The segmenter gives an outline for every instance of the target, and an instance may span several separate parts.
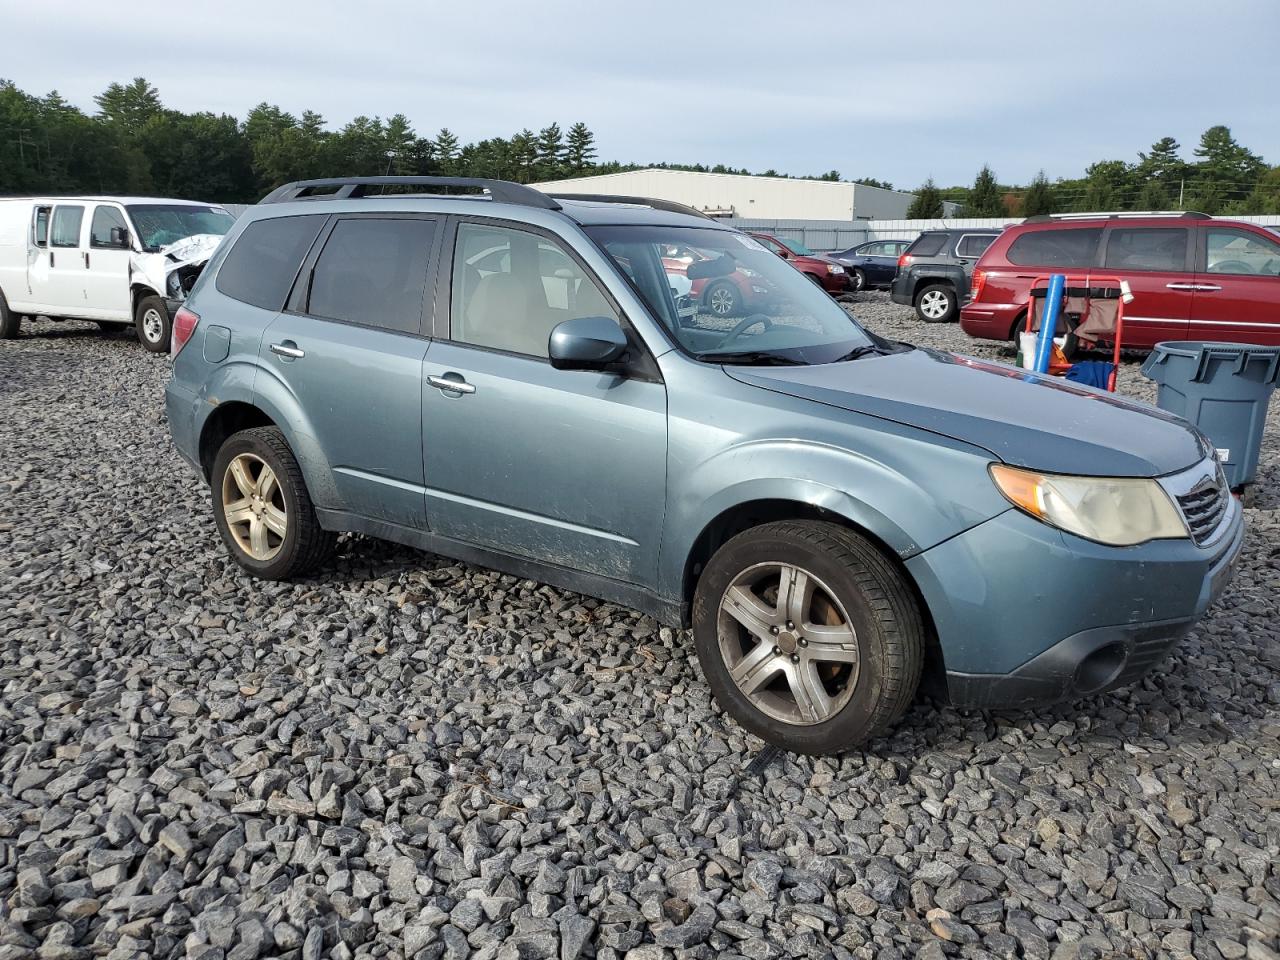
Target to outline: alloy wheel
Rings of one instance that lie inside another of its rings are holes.
[[[729,316],[736,307],[736,297],[729,287],[721,285],[713,289],[709,298],[709,305],[712,312],[718,316]]]
[[[718,623],[719,650],[732,680],[757,709],[776,720],[795,725],[813,725],[833,718],[848,702],[857,684],[859,669],[858,639],[847,612],[830,588],[810,572],[788,563],[765,563],[746,568],[733,580],[721,599]]]
[[[948,299],[945,294],[934,289],[923,294],[920,299],[920,309],[922,314],[931,320],[939,320],[947,314],[949,307]]]
[[[222,505],[227,526],[238,547],[255,561],[266,562],[274,558],[283,546],[288,527],[288,518],[282,490],[274,470],[262,458],[250,453],[243,453],[232,459],[224,473],[222,484]]]

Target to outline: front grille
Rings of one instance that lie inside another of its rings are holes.
[[[1203,545],[1211,538],[1229,507],[1230,494],[1220,466],[1213,477],[1207,477],[1188,492],[1177,496],[1177,503],[1185,519],[1194,542],[1198,545]]]

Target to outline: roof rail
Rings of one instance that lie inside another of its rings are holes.
[[[549,195],[525,185],[507,181],[482,178],[412,176],[373,176],[306,180],[287,183],[273,190],[258,203],[264,204],[301,200],[322,200],[356,198],[370,196],[367,188],[375,186],[422,186],[447,188],[468,187],[486,190],[493,201],[554,210],[562,209]],[[337,187],[334,192],[314,193],[317,188]]]
[[[1023,223],[1039,223],[1063,220],[1148,218],[1162,217],[1176,219],[1213,220],[1211,215],[1193,211],[1117,211],[1110,212],[1052,214],[1044,214],[1025,218]]]
[[[557,199],[578,200],[590,202],[630,204],[649,207],[657,210],[694,216],[710,220],[714,219],[696,208],[676,202],[661,199],[629,196],[601,194],[578,194],[558,192],[547,195]]]

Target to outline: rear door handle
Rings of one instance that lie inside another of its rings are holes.
[[[84,259],[84,264],[86,269],[90,268],[90,255],[87,251],[83,253]]]
[[[305,356],[304,351],[291,341],[287,340],[280,343],[274,343],[270,344],[270,350],[277,355],[290,359],[298,359]]]
[[[461,394],[474,394],[476,390],[475,386],[466,382],[459,374],[441,376],[429,375],[426,379],[428,384],[441,390]]]

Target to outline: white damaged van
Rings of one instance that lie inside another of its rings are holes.
[[[224,208],[213,204],[167,199],[106,197],[37,197],[33,198],[0,198],[0,339],[16,337],[23,315],[96,321],[103,326],[133,324],[143,345],[152,352],[169,351],[172,315],[235,220]]]

